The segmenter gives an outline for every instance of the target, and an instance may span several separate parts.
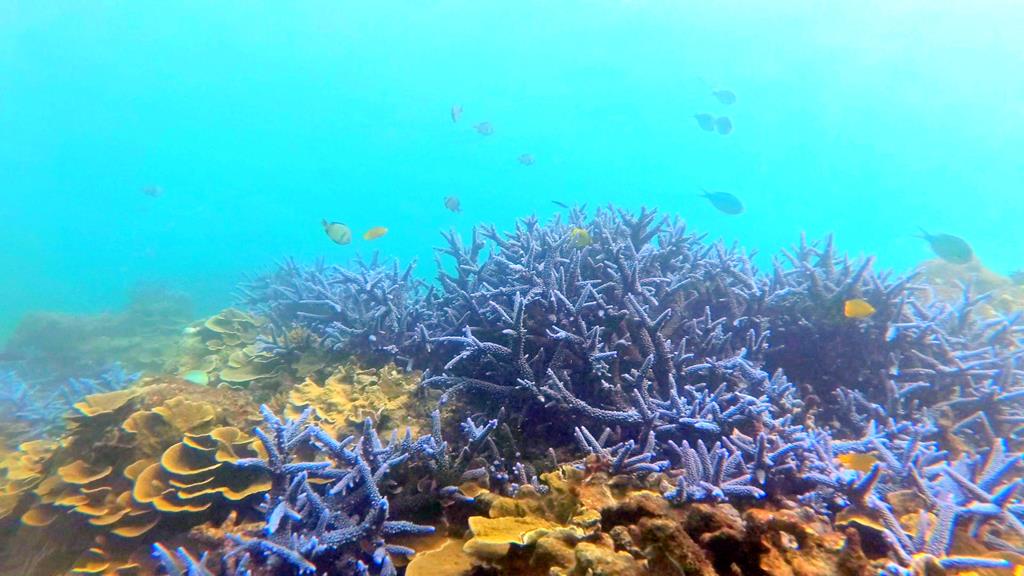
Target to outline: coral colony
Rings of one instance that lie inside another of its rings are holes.
[[[873,270],[873,259],[851,259],[837,253],[830,238],[784,251],[764,273],[738,247],[705,241],[677,220],[649,211],[598,210],[592,218],[580,207],[545,224],[528,217],[507,234],[486,226],[475,229],[468,244],[451,232],[438,252],[439,276],[433,285],[417,279],[410,268],[359,261],[353,268],[285,262],[275,271],[241,286],[243,306],[267,321],[253,346],[283,365],[311,352],[377,369],[391,363],[419,378],[415,401],[435,407],[424,432],[396,431],[383,440],[369,417],[353,435],[326,427],[312,406],[290,420],[263,405],[255,433],[259,456],[233,460],[231,465],[269,478],[266,491],[234,508],[243,522],[179,549],[153,544],[153,559],[166,574],[365,574],[390,576],[405,572],[418,537],[440,531],[454,538],[484,538],[478,530],[488,503],[556,498],[551,473],[605,479],[618,490],[656,492],[670,510],[765,510],[820,519],[847,543],[834,547],[870,560],[844,565],[847,574],[933,574],[1012,569],[1024,553],[1024,511],[1021,444],[1024,433],[1024,324],[1021,313],[999,316],[965,285],[959,302],[942,301],[912,275],[899,278]],[[608,531],[618,560],[652,559],[606,514],[580,543]],[[3,400],[30,421],[38,416],[18,404],[22,386],[9,377]],[[843,302],[863,298],[877,311],[863,320],[844,317]],[[574,243],[572,230],[585,229],[593,242]],[[713,538],[704,538],[705,555],[714,556]],[[717,557],[701,570],[730,565]],[[512,544],[525,550],[532,544],[525,537]],[[490,500],[468,486],[486,486]]]
[[[60,427],[62,418],[76,403],[90,395],[119,390],[129,386],[139,379],[140,373],[128,374],[120,364],[116,363],[96,378],[72,378],[63,383],[39,382],[27,383],[21,379],[15,371],[0,372],[0,422],[4,428],[3,435],[9,439],[21,440],[52,436]]]

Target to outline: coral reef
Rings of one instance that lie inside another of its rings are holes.
[[[168,372],[182,376],[200,372],[203,386],[160,377],[77,399],[60,442],[23,442],[12,432],[0,458],[1,521],[21,524],[5,551],[41,530],[87,529],[89,536],[36,573],[72,568],[80,572],[255,575],[316,573],[424,576],[653,574],[736,575],[1002,574],[1024,569],[1024,320],[1018,288],[972,264],[954,269],[933,261],[905,277],[875,270],[872,258],[850,259],[838,253],[830,239],[801,242],[760,271],[739,247],[707,242],[678,220],[649,211],[574,208],[546,223],[527,217],[508,233],[477,226],[468,243],[452,232],[438,251],[438,282],[428,285],[408,269],[371,260],[344,267],[288,262],[241,285],[241,305],[189,326]],[[32,385],[6,375],[2,409],[34,431],[38,404],[24,394]],[[844,302],[866,300],[875,312],[860,319],[844,315]],[[76,395],[97,391],[75,380]]]
[[[274,344],[285,349],[294,348],[297,343],[293,333],[298,330],[312,340],[311,344],[341,356],[355,356],[370,367],[392,362],[411,369],[415,351],[424,345],[416,337],[418,328],[432,312],[421,305],[424,295],[429,292],[424,282],[413,275],[414,264],[401,271],[396,263],[393,267],[381,266],[376,253],[370,262],[357,261],[352,269],[318,263],[311,267],[304,267],[291,260],[284,261],[275,272],[251,280],[240,287],[244,303],[257,313],[271,320]]]
[[[7,350],[23,358],[18,369],[22,376],[31,380],[61,381],[84,374],[93,374],[118,361],[131,371],[145,370],[161,374],[176,360],[178,339],[182,330],[193,318],[191,301],[185,294],[157,285],[138,285],[129,292],[127,306],[121,312],[92,315],[72,315],[42,312],[26,315],[16,328],[7,345]]]
[[[410,548],[386,543],[386,538],[432,533],[434,528],[389,519],[389,503],[379,488],[390,470],[403,464],[417,449],[409,436],[402,442],[395,437],[387,446],[382,445],[370,420],[366,421],[363,434],[357,441],[351,436],[339,442],[322,429],[308,424],[312,408],[296,419],[282,422],[266,406],[262,408],[267,430],[257,429],[256,433],[264,447],[267,457],[239,461],[238,465],[260,469],[270,476],[273,486],[261,506],[267,521],[257,537],[231,535],[237,545],[226,555],[226,562],[234,564],[234,571],[238,571],[238,563],[250,564],[249,558],[255,557],[279,575],[284,570],[301,574],[325,571],[336,574],[366,574],[373,566],[373,572],[385,576],[398,575],[391,556],[407,557],[414,553]],[[298,461],[295,454],[305,446],[327,455],[327,461]]]
[[[26,383],[14,372],[0,373],[0,437],[11,441],[52,436],[60,432],[64,416],[78,401],[95,394],[119,390],[131,385],[140,377],[141,373],[128,374],[118,362],[95,378],[71,378],[58,385],[48,381]]]
[[[58,442],[26,442],[4,457],[4,511],[8,519],[20,519],[20,527],[4,549],[15,550],[26,541],[74,530],[80,537],[70,543],[62,540],[64,548],[52,552],[52,566],[65,563],[78,572],[105,572],[137,565],[132,553],[156,538],[223,515],[266,491],[270,484],[258,474],[235,467],[234,463],[243,458],[260,456],[253,437],[239,430],[249,428],[256,418],[255,407],[246,395],[228,390],[214,390],[173,381],[147,380],[133,387],[90,395],[76,404],[68,416],[67,430]],[[8,563],[19,559],[5,554]]]
[[[930,288],[930,298],[954,302],[960,299],[966,286],[973,294],[988,294],[987,301],[976,304],[975,313],[988,318],[996,318],[1024,308],[1024,288],[1020,270],[1006,278],[984,267],[980,261],[975,260],[966,265],[959,266],[940,260],[932,260],[924,263],[920,268],[922,280]]]
[[[289,391],[285,415],[289,418],[297,418],[308,409],[313,408],[313,420],[322,428],[333,434],[358,432],[367,418],[374,420],[379,428],[386,430],[404,429],[411,426],[414,432],[430,419],[428,405],[414,396],[419,380],[418,375],[400,372],[394,365],[388,365],[378,369],[362,369],[354,365],[347,364],[338,366],[335,372],[321,386],[309,378]]]
[[[181,353],[176,372],[186,379],[192,379],[191,374],[201,374],[203,383],[212,386],[226,386],[234,388],[248,388],[263,399],[273,396],[281,387],[319,373],[326,367],[326,351],[313,346],[296,346],[285,349],[272,343],[273,333],[263,318],[230,307],[205,320],[189,326],[181,343]],[[304,342],[306,338],[300,329],[292,329],[288,342]]]
[[[392,357],[424,369],[423,388],[441,391],[441,404],[461,413],[511,414],[520,437],[545,438],[545,443],[525,443],[524,460],[585,458],[613,474],[664,474],[673,481],[662,493],[673,502],[802,503],[828,517],[845,508],[860,508],[888,519],[885,534],[900,539],[881,494],[901,490],[932,491],[930,469],[954,453],[984,458],[998,436],[1016,446],[1021,368],[1019,317],[974,313],[980,302],[969,295],[954,303],[930,297],[917,276],[895,278],[872,271],[872,258],[854,261],[836,254],[831,242],[805,242],[776,259],[769,274],[760,274],[742,252],[688,233],[681,224],[646,210],[636,215],[609,209],[588,220],[581,209],[547,225],[526,218],[509,235],[478,227],[469,246],[451,233],[442,252],[453,264],[441,267],[438,289],[420,292],[393,268],[362,266],[360,276],[378,313],[390,312],[392,321],[369,325],[364,314],[352,348],[330,346],[343,354],[381,355],[381,349],[365,350],[367,342],[382,342]],[[352,273],[288,263],[249,294],[252,302],[262,302],[279,331],[298,324],[331,344],[333,315],[363,294]],[[844,317],[843,302],[854,297],[869,301],[877,313],[863,320]],[[864,471],[842,463],[862,453],[878,462]],[[886,553],[905,569],[910,566],[906,552],[890,546]],[[571,240],[573,229],[585,229],[593,240],[583,247]],[[950,547],[935,545],[932,555],[945,556]],[[994,521],[1002,527],[1013,519],[1005,514]],[[400,295],[393,304],[380,294]],[[598,439],[588,429],[605,429]]]

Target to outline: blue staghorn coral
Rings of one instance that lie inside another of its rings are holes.
[[[376,254],[370,262],[357,260],[353,270],[338,266],[328,266],[320,262],[309,268],[285,259],[273,273],[253,278],[239,287],[243,303],[256,312],[270,319],[273,332],[268,339],[275,349],[286,350],[291,346],[290,334],[294,328],[303,328],[315,336],[318,345],[339,355],[359,357],[362,362],[382,364],[391,361],[412,367],[413,354],[417,349],[417,326],[425,321],[428,310],[422,305],[427,291],[424,282],[413,275],[414,264],[401,271],[396,264],[391,267],[381,265]]]
[[[282,421],[265,406],[261,408],[266,428],[255,431],[266,452],[266,458],[240,460],[238,466],[260,468],[270,475],[273,484],[262,505],[265,523],[261,533],[253,537],[233,535],[236,546],[225,556],[236,572],[240,563],[258,562],[271,566],[275,574],[312,574],[325,571],[338,574],[374,574],[393,576],[398,574],[391,559],[393,555],[410,556],[414,553],[411,549],[386,543],[388,537],[433,533],[433,528],[389,519],[389,504],[379,487],[392,469],[399,466],[419,450],[411,438],[394,439],[387,445],[382,444],[369,420],[365,424],[363,435],[357,440],[351,437],[339,441],[323,430],[308,423],[309,411],[294,420]],[[297,452],[312,450],[327,460],[298,460]]]
[[[3,436],[16,441],[27,439],[53,436],[61,431],[64,415],[79,401],[90,395],[123,389],[137,381],[142,373],[128,373],[118,362],[95,378],[71,378],[67,382],[56,384],[45,380],[41,381],[25,382],[14,371],[0,372],[0,421],[6,424]]]
[[[965,289],[961,301],[946,304],[910,277],[874,272],[872,259],[851,259],[837,254],[830,238],[816,244],[803,240],[761,273],[741,250],[689,233],[682,222],[649,211],[598,210],[592,218],[577,207],[546,224],[527,217],[506,235],[486,226],[475,228],[468,244],[452,232],[438,253],[439,274],[434,288],[415,280],[410,271],[366,262],[353,271],[319,265],[307,269],[289,261],[276,272],[244,286],[249,305],[271,318],[280,347],[291,329],[302,326],[327,350],[423,369],[422,391],[438,391],[441,404],[467,421],[462,447],[450,447],[437,433],[410,444],[411,455],[429,462],[437,494],[446,493],[467,473],[526,477],[523,462],[550,461],[549,452],[599,460],[610,472],[638,476],[665,474],[675,485],[665,493],[673,501],[800,501],[827,515],[861,507],[882,520],[894,572],[912,569],[924,553],[951,567],[988,566],[995,560],[948,556],[954,528],[962,523],[994,549],[1013,547],[1004,536],[1016,530],[1024,511],[1013,478],[1021,476],[1016,454],[1024,439],[1024,328],[1020,314],[1003,317],[979,313],[986,297]],[[469,466],[470,455],[494,454],[492,415],[513,416],[520,436],[545,438],[497,466]],[[928,515],[913,537],[904,532],[887,497],[908,489],[925,501]],[[858,321],[842,315],[844,300],[863,297],[877,312]],[[857,472],[841,464],[841,456],[867,454],[878,461],[868,472]],[[593,241],[583,246],[572,238],[575,227],[585,229]],[[308,549],[308,541],[279,542],[294,554]],[[597,438],[589,430],[607,430]]]

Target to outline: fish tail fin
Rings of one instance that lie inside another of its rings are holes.
[[[915,234],[915,237],[921,238],[927,240],[931,238],[931,236],[923,227],[919,227],[920,232],[919,234]]]
[[[710,197],[710,194],[707,189],[706,189],[702,187],[697,188],[701,191],[698,195],[698,197],[706,198]]]
[[[324,228],[328,227],[329,224],[327,220],[326,219],[322,219],[321,223]]]

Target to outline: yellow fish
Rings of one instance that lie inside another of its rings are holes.
[[[582,228],[576,227],[570,231],[570,235],[573,239],[576,247],[583,248],[592,244],[593,240],[588,231]]]
[[[363,236],[364,240],[373,240],[381,237],[387,234],[389,230],[385,227],[377,226],[379,227],[374,227],[365,232]]]
[[[844,301],[844,315],[848,318],[857,319],[861,319],[869,317],[877,311],[870,303],[863,299],[857,298]]]
[[[864,473],[869,472],[873,466],[878,460],[874,454],[870,453],[848,453],[837,456],[836,459],[846,468]]]
[[[322,225],[329,238],[334,242],[340,245],[350,244],[352,235],[351,230],[348,226],[342,223],[334,222],[328,222],[326,219],[322,220]]]

